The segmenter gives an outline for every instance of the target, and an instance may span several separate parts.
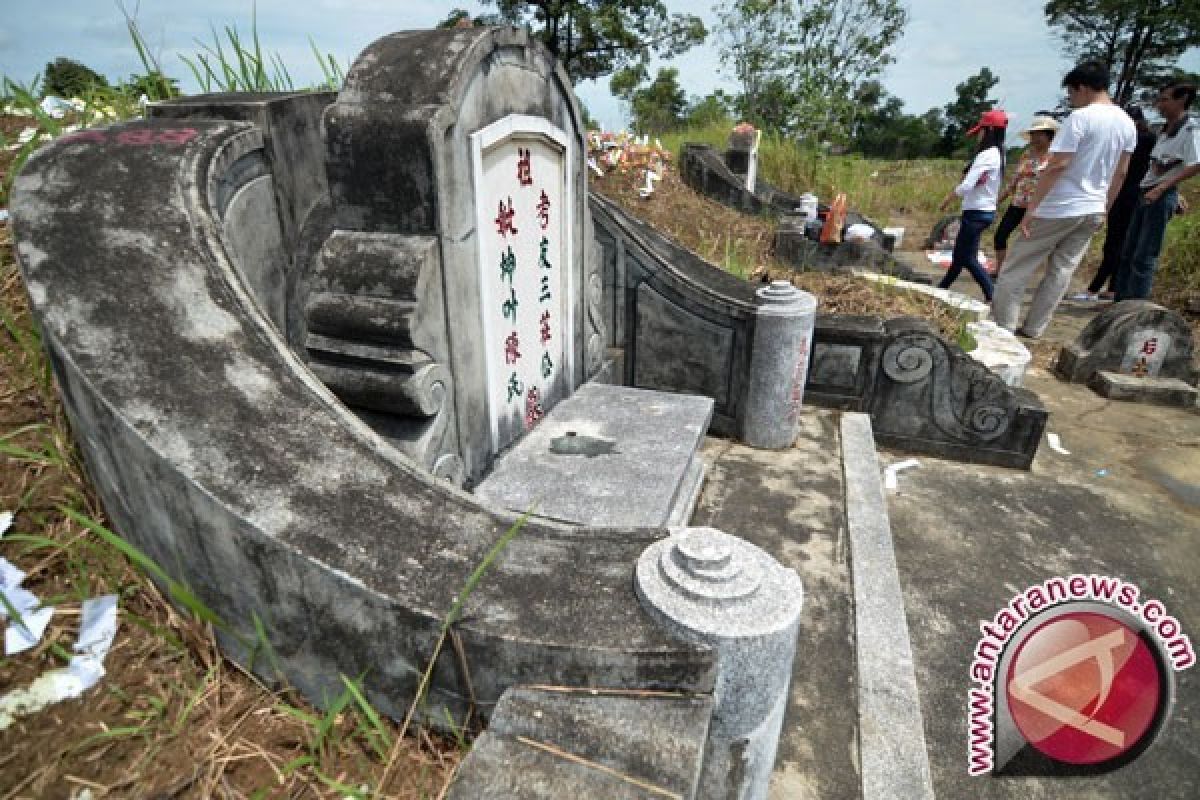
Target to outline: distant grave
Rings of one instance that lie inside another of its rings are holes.
[[[1061,349],[1055,368],[1056,373],[1066,381],[1087,384],[1101,395],[1112,399],[1187,407],[1195,406],[1200,395],[1195,388],[1200,376],[1200,372],[1193,363],[1195,349],[1191,328],[1179,314],[1147,301],[1131,300],[1114,304],[1094,317],[1075,340]]]

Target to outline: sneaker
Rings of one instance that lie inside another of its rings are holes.
[[[1022,328],[1019,328],[1014,332],[1017,337],[1032,341],[1037,341],[1040,337],[1032,334],[1026,331]]]
[[[1068,300],[1074,302],[1095,302],[1099,299],[1098,295],[1085,291],[1072,294],[1067,297]]]

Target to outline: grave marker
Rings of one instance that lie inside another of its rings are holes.
[[[566,164],[573,156],[568,135],[541,118],[513,114],[471,136],[479,250],[480,302],[486,358],[488,414],[493,452],[498,452],[539,422],[552,407],[570,392],[569,377],[574,371],[568,332],[573,330],[573,295],[571,238],[564,233],[577,224]]]

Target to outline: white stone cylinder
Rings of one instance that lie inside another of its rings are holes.
[[[800,411],[807,375],[817,304],[815,296],[796,288],[788,281],[777,280],[755,292],[761,301],[757,309],[750,371],[741,439],[752,447],[767,449],[786,449],[792,445],[798,432]]]
[[[795,654],[803,592],[799,577],[758,547],[714,528],[683,528],[648,547],[638,560],[635,585],[642,604],[655,619],[681,638],[711,646],[716,651],[718,668],[714,696],[715,706],[707,742],[697,798],[704,800],[765,800],[778,744]]]

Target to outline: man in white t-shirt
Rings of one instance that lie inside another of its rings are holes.
[[[1116,300],[1141,299],[1149,296],[1158,259],[1163,245],[1167,225],[1179,206],[1177,186],[1200,172],[1200,123],[1186,113],[1197,94],[1197,87],[1185,84],[1175,84],[1163,89],[1154,103],[1166,122],[1150,155],[1150,165],[1140,185],[1140,201],[1134,212],[1116,272],[1115,286]]]
[[[992,313],[998,325],[1034,340],[1043,334],[1087,248],[1093,234],[1099,229],[1123,181],[1136,140],[1136,128],[1127,114],[1112,102],[1108,94],[1109,73],[1102,65],[1091,61],[1075,67],[1062,80],[1074,111],[1063,123],[1050,147],[1050,160],[1040,176],[1036,190],[995,285]],[[1022,327],[1016,328],[1025,287],[1042,261],[1047,261],[1046,273],[1036,291]]]

